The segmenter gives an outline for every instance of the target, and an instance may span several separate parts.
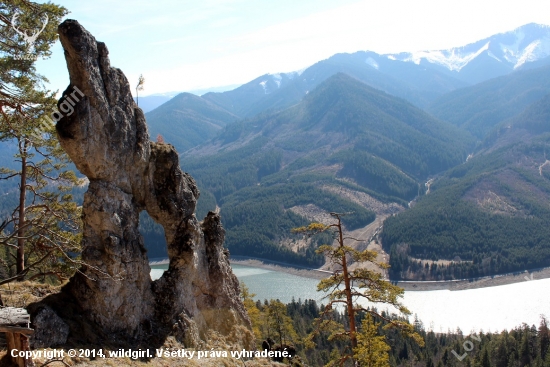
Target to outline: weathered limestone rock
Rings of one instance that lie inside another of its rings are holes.
[[[210,213],[201,224],[194,215],[199,192],[192,177],[180,170],[178,155],[172,145],[150,142],[144,115],[133,100],[128,82],[121,70],[111,67],[106,46],[99,42],[76,21],[68,19],[59,26],[60,39],[63,46],[70,76],[70,84],[59,103],[72,93],[75,87],[85,95],[75,104],[73,113],[62,118],[56,125],[61,144],[80,171],[88,177],[90,182],[83,204],[83,261],[88,265],[70,281],[69,289],[89,318],[109,332],[138,336],[144,328],[156,323],[171,329],[180,325],[202,338],[208,330],[215,330],[226,335],[237,325],[249,327],[250,323],[239,297],[239,284],[229,265],[227,254],[223,249],[224,233],[218,214]],[[169,268],[159,280],[152,282],[144,242],[138,230],[139,213],[145,209],[150,216],[164,227],[170,261]]]
[[[35,349],[47,347],[53,347],[65,344],[69,333],[69,327],[49,306],[42,305],[35,310],[31,316],[31,319],[35,333],[30,336],[30,345],[32,349]]]

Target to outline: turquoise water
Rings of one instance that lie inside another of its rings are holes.
[[[262,301],[265,299],[278,299],[284,303],[290,303],[293,297],[297,300],[313,299],[320,302],[323,294],[316,291],[316,287],[319,281],[317,280],[265,269],[233,264],[231,266],[235,275],[249,288],[250,292],[256,294],[254,298]],[[153,265],[151,272],[151,276],[153,280],[158,279],[167,268],[167,265]]]
[[[493,287],[455,291],[444,290],[428,291],[409,291],[405,293],[403,302],[413,314],[417,314],[419,318],[423,322],[426,329],[438,332],[456,331],[457,326],[467,335],[472,331],[499,331],[516,327],[523,323],[538,326],[540,321],[540,314],[550,318],[550,303],[548,299],[550,292],[550,279],[534,279],[518,283]],[[315,290],[319,280],[306,278],[275,271],[239,265],[232,265],[233,270],[237,277],[248,286],[251,292],[256,294],[255,299],[279,299],[283,302],[288,303],[293,299],[314,299],[320,302],[322,295]],[[151,273],[152,279],[157,279],[168,266],[153,266]],[[377,306],[378,310],[386,307]]]

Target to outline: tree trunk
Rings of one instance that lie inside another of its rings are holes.
[[[353,301],[351,291],[351,282],[348,271],[347,266],[347,261],[345,251],[342,257],[342,269],[344,278],[345,286],[346,300],[347,312],[349,320],[350,328],[350,337],[352,348],[353,349],[357,348],[358,343],[357,341],[355,319],[355,312],[353,306]],[[338,216],[338,223],[337,227],[339,232],[339,246],[342,247],[344,246],[343,232],[340,218]]]
[[[26,154],[28,142],[25,138],[22,149],[21,145],[21,141],[19,145],[21,156],[22,156],[21,161],[21,173],[19,205],[18,232],[18,245],[16,263],[16,271],[19,275],[25,268],[25,256],[24,258],[25,250],[25,237],[25,209],[26,187]],[[19,277],[18,281],[22,281],[24,279]]]

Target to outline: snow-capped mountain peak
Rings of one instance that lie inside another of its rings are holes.
[[[266,74],[261,77],[256,80],[258,80],[258,84],[262,87],[264,94],[270,94],[284,86],[298,75],[300,75],[296,72],[291,72],[287,73],[280,73]]]
[[[418,65],[425,62],[442,66],[452,72],[460,72],[474,61],[490,63],[499,63],[510,69],[517,69],[526,63],[536,61],[550,56],[550,26],[535,24],[531,23],[509,32],[498,34],[465,46],[444,50],[420,51],[409,53],[391,54],[385,55],[388,59],[408,62],[412,62]]]
[[[460,48],[453,48],[449,50],[429,51],[419,51],[410,54],[410,56],[402,61],[414,62],[415,64],[419,65],[423,59],[431,63],[442,65],[452,71],[459,71],[467,64],[489,48],[490,41],[488,42],[476,51],[471,52],[462,47]]]

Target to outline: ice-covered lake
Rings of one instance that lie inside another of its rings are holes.
[[[538,326],[542,314],[550,318],[550,279],[533,280],[493,287],[455,291],[444,290],[426,291],[405,291],[404,304],[423,322],[426,329],[432,329],[436,332],[445,332],[449,329],[454,331],[458,327],[467,335],[473,330],[498,331],[515,327],[525,323]],[[279,299],[283,302],[289,302],[293,299],[313,299],[320,301],[324,295],[316,291],[317,280],[275,271],[240,265],[232,265],[233,270],[237,277],[248,286],[251,292],[256,294],[256,299]],[[160,277],[166,266],[152,266],[151,275],[153,279]]]

